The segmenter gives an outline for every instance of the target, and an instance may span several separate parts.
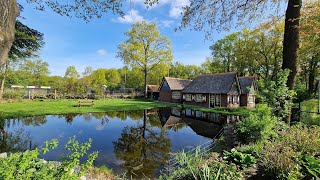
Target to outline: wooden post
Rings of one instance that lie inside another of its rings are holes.
[[[54,99],[56,99],[57,93],[56,89],[55,88],[54,95]]]

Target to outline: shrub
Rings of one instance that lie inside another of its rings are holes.
[[[230,163],[233,163],[237,165],[242,169],[243,169],[254,166],[256,163],[256,158],[254,157],[250,154],[243,153],[236,150],[237,149],[232,149],[231,152],[225,151],[224,152],[224,159]]]
[[[320,160],[315,158],[311,156],[305,155],[299,157],[299,160],[302,167],[302,172],[305,177],[305,179],[319,179],[320,177]]]
[[[298,179],[303,176],[302,175],[299,171],[300,171],[300,167],[295,160],[296,153],[294,152],[292,148],[287,146],[287,145],[280,142],[268,142],[270,143],[266,143],[262,150],[262,156],[261,156],[259,165],[265,172],[267,176],[276,178],[277,179],[287,179],[290,177],[297,179]]]
[[[5,91],[3,94],[3,98],[6,99],[22,99],[22,93],[19,91]]]
[[[280,132],[280,138],[279,140],[281,141],[288,146],[289,146],[296,152],[298,152],[302,154],[315,155],[315,154],[320,152],[320,128],[315,126],[316,127],[305,127],[300,124],[293,126],[285,131]]]
[[[203,154],[199,148],[194,154],[182,152],[178,154],[176,159],[179,166],[172,172],[168,174],[170,175],[162,174],[158,179],[175,180],[195,179],[212,180],[224,180],[243,179],[243,173],[236,168],[238,167],[234,164],[228,164],[224,161],[220,161],[208,162]]]
[[[42,153],[44,154],[51,150],[56,148],[58,144],[58,140],[53,140],[45,144],[45,148],[22,152],[14,153],[7,158],[0,159],[0,179],[79,179],[79,177],[85,173],[87,169],[91,166],[98,153],[96,152],[89,154],[85,163],[81,164],[79,159],[84,157],[86,155],[86,151],[91,147],[91,140],[80,145],[75,139],[75,137],[69,139],[69,141],[65,147],[70,153],[62,160],[61,164],[56,162],[48,162],[39,158],[39,154]],[[76,167],[79,170],[75,170]]]
[[[255,112],[251,112],[250,115],[236,125],[236,133],[241,142],[247,143],[256,142],[261,140],[265,140],[275,136],[277,136],[277,134],[274,130],[277,122],[277,118],[271,115],[271,109],[265,105],[260,105]]]

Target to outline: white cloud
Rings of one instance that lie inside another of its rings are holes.
[[[183,7],[187,6],[191,3],[190,2],[189,0],[159,0],[158,3],[159,4],[155,4],[148,8],[151,9],[156,8],[165,5],[170,5],[169,14],[170,17],[174,18],[178,18],[180,17],[182,12],[183,12]],[[145,7],[147,6],[144,4],[145,0],[131,0],[132,4],[131,5],[132,8],[135,8],[135,5],[137,5]]]
[[[143,21],[144,20],[143,16],[139,15],[139,11],[135,10],[130,10],[127,14],[122,17],[118,17],[117,20],[118,22],[126,24],[131,24],[137,22]]]
[[[163,20],[158,23],[159,25],[160,26],[166,28],[171,28],[171,25],[175,22],[172,20]]]
[[[96,51],[97,55],[102,56],[106,56],[107,55],[107,51],[104,49],[100,49]]]
[[[189,0],[174,0],[172,1],[171,2],[171,7],[169,12],[169,16],[173,18],[178,18],[180,17],[182,12],[183,12],[183,7],[187,6],[191,3],[190,2]]]

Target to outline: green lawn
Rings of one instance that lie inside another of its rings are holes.
[[[4,118],[11,118],[32,116],[39,115],[63,114],[76,113],[100,112],[121,111],[139,110],[146,109],[150,109],[158,107],[162,107],[175,106],[174,104],[170,104],[158,102],[145,101],[141,100],[133,100],[111,99],[106,100],[95,100],[95,103],[94,107],[88,106],[78,107],[74,107],[78,105],[78,100],[68,100],[46,101],[20,102],[6,103],[0,104],[0,115]]]
[[[320,116],[318,113],[317,115],[318,109],[318,100],[316,99],[310,99],[312,100],[308,100],[301,103],[302,116],[302,120],[300,120],[306,124],[311,125],[320,125]]]

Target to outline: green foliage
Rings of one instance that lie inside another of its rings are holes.
[[[212,180],[220,180],[243,179],[243,173],[237,169],[237,166],[233,164],[227,164],[226,162],[222,161],[207,162],[207,157],[198,147],[194,153],[187,153],[183,151],[176,155],[176,160],[179,165],[178,168],[168,175],[163,175],[158,179],[175,180],[193,179]]]
[[[242,169],[243,169],[254,166],[256,162],[256,158],[250,154],[243,153],[236,150],[237,149],[232,149],[231,152],[225,151],[224,152],[224,159],[230,163],[233,163],[237,165]]]
[[[315,154],[320,152],[320,128],[318,127],[305,127],[300,124],[291,127],[284,131],[279,132],[280,137],[278,141],[282,142],[293,149],[296,153],[297,152],[304,154],[315,155]]]
[[[275,141],[273,141],[265,144],[262,150],[262,155],[259,161],[260,161],[259,164],[260,168],[264,170],[266,175],[270,177],[273,177],[277,179],[289,179],[289,177],[296,179],[299,179],[303,176],[300,172],[300,167],[297,162],[296,163],[294,156],[295,158],[296,153],[291,147],[287,146],[287,144],[281,142]]]
[[[22,99],[22,93],[19,91],[5,91],[3,94],[3,98],[6,99]]]
[[[58,146],[58,141],[55,139],[45,143],[45,148],[39,149],[11,154],[8,158],[0,159],[0,179],[77,179],[86,172],[89,167],[91,167],[94,160],[97,157],[98,153],[96,152],[89,154],[85,163],[81,164],[79,159],[84,157],[87,153],[85,152],[91,147],[91,140],[80,145],[75,139],[75,137],[69,139],[69,141],[66,146],[69,151],[69,155],[66,157],[64,159],[60,165],[56,162],[42,160],[38,157],[41,152],[44,154]],[[75,168],[80,168],[79,170],[75,170]]]
[[[293,90],[289,90],[286,83],[289,75],[289,70],[283,70],[285,71],[280,71],[277,76],[277,80],[276,81],[272,81],[268,80],[264,82],[258,81],[259,83],[259,88],[260,90],[259,97],[261,101],[266,103],[271,106],[273,110],[273,114],[280,119],[283,120],[289,116],[293,98],[296,94]]]
[[[277,118],[271,115],[271,109],[266,105],[259,105],[258,107],[257,105],[257,109],[255,112],[251,112],[250,115],[236,125],[236,133],[239,139],[243,142],[247,143],[261,141],[269,139],[278,135],[276,133],[274,130],[277,122]]]
[[[303,156],[313,156],[320,152],[320,127],[304,127],[299,124],[287,129],[279,132],[279,138],[275,139],[264,144],[261,155],[259,166],[266,171],[266,174],[271,177],[277,177],[278,179],[289,178],[301,178],[303,174],[308,176],[307,170],[305,166],[310,166],[310,169],[317,166],[313,163],[318,163],[309,158],[303,158]],[[295,158],[302,156],[302,158]]]
[[[320,159],[315,158],[315,157],[304,155],[303,155],[299,157],[299,160],[301,164],[302,168],[302,172],[306,179],[319,179],[320,177]]]
[[[121,43],[118,48],[119,50],[118,55],[126,65],[128,65],[132,68],[136,68],[140,69],[143,73],[144,81],[144,87],[146,88],[148,77],[151,71],[154,71],[156,67],[161,64],[166,66],[171,64],[173,58],[171,46],[171,43],[167,37],[161,35],[155,23],[150,24],[144,21],[138,22],[132,25],[132,29],[125,33],[128,38],[125,42]],[[146,91],[145,94],[146,97]]]

